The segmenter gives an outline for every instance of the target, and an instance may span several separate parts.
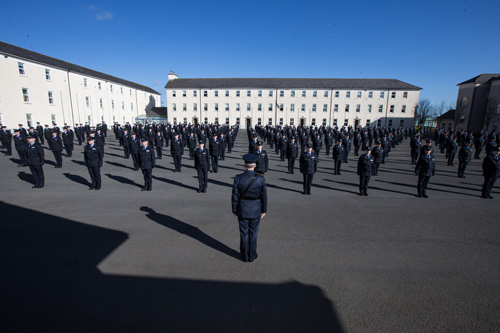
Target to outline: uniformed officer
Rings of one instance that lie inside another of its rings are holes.
[[[379,166],[380,166],[382,160],[383,154],[383,150],[380,142],[377,142],[375,147],[372,149],[373,163],[372,175],[378,175]]]
[[[211,160],[211,164],[212,166],[211,171],[215,173],[218,173],[218,163],[220,151],[219,144],[219,142],[217,138],[217,135],[213,135],[213,137],[209,142],[209,148]]]
[[[483,161],[482,166],[483,171],[484,181],[482,188],[482,193],[481,198],[488,198],[492,199],[491,191],[497,180],[500,176],[500,157],[499,153],[500,149],[498,146],[492,148],[491,153],[486,156]]]
[[[340,141],[333,147],[332,152],[332,158],[334,161],[334,170],[333,174],[336,175],[341,175],[341,168],[344,158],[345,150],[343,145],[341,141]]]
[[[162,149],[164,141],[161,131],[158,131],[156,136],[154,137],[154,141],[156,149],[157,157],[158,159],[162,159]]]
[[[193,152],[194,158],[194,165],[197,172],[199,184],[199,188],[197,191],[199,194],[200,192],[205,193],[207,188],[208,171],[210,167],[210,159],[208,150],[204,148],[205,144],[203,141],[199,141],[199,147]]]
[[[471,139],[467,139],[465,145],[460,148],[459,153],[458,160],[459,158],[458,177],[461,178],[465,178],[464,174],[467,166],[470,161],[472,158],[473,151],[472,150],[472,143]]]
[[[191,132],[190,135],[187,140],[187,145],[189,149],[190,160],[192,160],[194,157],[194,152],[196,148],[196,137],[194,136],[194,132]]]
[[[184,145],[183,141],[179,138],[179,134],[175,132],[174,138],[171,142],[171,154],[173,158],[174,164],[174,172],[181,172],[181,166],[182,156],[184,152]]]
[[[367,146],[364,148],[365,153],[359,157],[357,167],[357,173],[359,176],[360,181],[359,184],[359,196],[368,196],[367,192],[368,186],[373,170],[373,165],[374,159],[371,155],[371,147]]]
[[[139,152],[139,164],[143,174],[145,183],[141,191],[152,191],[152,170],[155,166],[155,155],[153,147],[149,147],[149,142],[147,138],[142,139],[142,146]]]
[[[317,169],[318,160],[316,154],[312,150],[312,145],[307,143],[305,152],[301,154],[299,161],[300,166],[300,170],[303,175],[303,194],[311,194],[311,187],[313,180],[314,174],[316,173]]]
[[[290,174],[294,174],[294,171],[295,161],[298,156],[298,145],[295,141],[295,137],[292,136],[289,143],[287,147],[286,155],[288,162],[288,173]]]
[[[134,171],[138,171],[139,169],[139,150],[141,145],[138,138],[137,137],[136,133],[132,133],[131,136],[129,143],[130,149],[130,154],[132,157],[134,167]],[[127,144],[124,140],[124,146]]]
[[[435,175],[435,160],[431,153],[432,151],[432,147],[426,147],[425,151],[425,155],[421,155],[418,161],[415,169],[415,173],[418,177],[417,189],[418,193],[417,196],[420,197],[428,198],[426,192],[429,181],[431,177]]]
[[[235,175],[232,192],[232,212],[238,217],[240,234],[240,249],[241,259],[245,262],[253,262],[257,257],[257,238],[260,219],[266,215],[267,207],[267,191],[265,178],[254,171],[258,157],[253,154],[247,154],[243,156],[245,163],[245,173]]]
[[[257,155],[258,159],[256,162],[255,172],[264,175],[268,170],[269,165],[268,156],[266,151],[262,149],[263,145],[262,141],[258,141],[256,150],[254,152],[255,155]]]
[[[27,163],[33,176],[35,180],[35,185],[31,188],[44,188],[44,174],[43,170],[44,160],[44,151],[42,147],[36,140],[36,136],[28,136],[27,159]]]
[[[27,165],[27,142],[21,132],[20,129],[15,129],[14,133],[14,137],[15,148],[18,153],[21,163],[17,166],[23,166],[23,167]]]
[[[55,169],[56,168],[62,168],[62,152],[63,146],[61,140],[58,135],[57,131],[52,131],[52,136],[50,140],[50,149],[52,150],[56,163]]]
[[[72,157],[73,143],[73,137],[69,131],[69,128],[64,126],[62,135],[63,139],[64,148],[66,152],[66,156],[68,157]]]
[[[103,160],[104,152],[101,146],[95,145],[95,137],[88,137],[88,144],[84,148],[84,162],[88,169],[89,174],[91,178],[91,184],[88,190],[101,190],[101,178],[100,169],[103,164]]]

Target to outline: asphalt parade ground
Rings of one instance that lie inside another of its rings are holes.
[[[32,178],[28,168],[18,167],[15,148],[11,157],[0,155],[0,268],[0,332],[378,332],[500,332],[500,190],[497,183],[492,200],[480,198],[482,181],[480,160],[472,160],[463,179],[457,177],[458,156],[453,167],[447,165],[443,154],[436,150],[436,176],[431,178],[427,199],[416,197],[416,177],[410,162],[409,139],[393,150],[377,175],[371,178],[368,197],[358,197],[357,159],[351,153],[341,175],[333,175],[333,161],[322,151],[311,195],[302,195],[302,176],[297,169],[294,174],[287,174],[287,163],[264,144],[270,158],[270,170],[266,175],[268,194],[268,211],[260,226],[258,241],[258,259],[249,264],[239,260],[239,236],[237,219],[231,212],[231,189],[234,175],[243,171],[241,156],[247,152],[246,132],[241,130],[235,148],[219,165],[219,173],[209,173],[208,193],[197,193],[198,184],[193,164],[186,149],[181,173],[173,173],[173,162],[167,147],[153,172],[153,191],[142,192],[143,179],[141,171],[133,171],[132,160],[123,158],[123,152],[111,132],[106,140],[101,191],[88,191],[90,176],[83,164],[83,146],[76,146],[72,157],[63,156],[63,168],[56,169],[52,153],[46,149],[45,185],[44,189],[31,189]]]

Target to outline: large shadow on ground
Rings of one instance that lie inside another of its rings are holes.
[[[295,282],[275,284],[226,282],[106,275],[99,271],[96,266],[128,239],[128,235],[123,232],[96,227],[0,202],[0,209],[3,215],[0,224],[0,262],[2,273],[0,277],[0,326],[3,332],[109,332],[113,331],[126,332],[296,332],[343,332],[334,308],[319,287]]]

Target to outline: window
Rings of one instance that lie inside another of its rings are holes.
[[[268,110],[269,111],[273,111],[273,107],[272,103],[269,103]]]
[[[305,104],[302,104],[301,107],[301,112],[305,112],[306,107]]]
[[[26,114],[26,118],[28,126],[28,128],[32,127],[32,114]]]
[[[403,105],[401,111],[403,113],[407,112],[406,111],[406,105]]]
[[[225,124],[229,124],[229,117],[226,117]]]
[[[269,90],[269,97],[273,97],[273,90]]]
[[[120,92],[122,96],[123,94],[123,87],[120,87]]]
[[[177,119],[175,116],[173,119],[174,124],[177,124]]]
[[[204,119],[204,123],[207,124],[208,124],[208,119],[206,116]]]
[[[90,97],[86,96],[85,99],[85,103],[87,108],[91,107],[90,106]]]
[[[324,98],[328,98],[328,94],[329,96],[328,92],[329,91],[324,91]]]
[[[195,89],[193,92],[193,97],[197,97],[197,92]]]
[[[206,90],[204,90],[203,95],[204,97],[208,97],[208,91]]]
[[[187,119],[185,116],[183,119],[183,123],[186,124],[187,124]]]
[[[247,90],[247,97],[251,97],[251,90]]]
[[[317,119],[313,118],[311,120],[311,125],[314,126],[316,125],[316,120]]]
[[[114,85],[110,84],[110,92],[113,92],[113,86]],[[175,98],[175,93],[174,96]]]
[[[312,112],[316,112],[316,104],[313,104],[312,108]]]
[[[262,124],[262,119],[260,118],[258,118],[258,122],[257,122],[259,126]]]
[[[358,91],[357,96],[357,98],[362,98],[362,91]]]
[[[323,112],[327,112],[328,108],[328,106],[329,105],[325,104],[323,106]]]
[[[382,113],[383,111],[383,105],[379,105],[379,113]]]
[[[204,103],[203,109],[204,111],[208,111],[208,104],[206,103]]]
[[[52,124],[53,125],[57,124],[56,117],[56,115],[55,114],[51,114],[51,118]],[[89,124],[91,124],[91,123],[90,119],[91,121],[90,115],[88,119]]]
[[[346,104],[345,108],[345,112],[349,112],[349,109],[350,105],[348,104]]]
[[[325,126],[327,125],[327,119],[325,118],[323,118],[322,125]]]
[[[408,95],[408,92],[404,92],[403,95],[403,99],[407,99]]]
[[[294,112],[295,110],[295,104],[292,103],[290,106],[290,112]]]
[[[219,120],[219,118],[217,117],[215,117],[215,123],[218,124]]]
[[[100,107],[102,110],[103,106],[103,101],[101,97],[99,100]]]
[[[268,120],[268,124],[271,125],[272,125],[272,118],[269,118]]]
[[[284,92],[282,89],[280,92],[280,97],[284,97]]]
[[[52,104],[50,105],[54,104],[53,97],[53,93],[54,92],[50,91],[48,93],[48,98],[49,104]]]
[[[112,109],[114,110],[115,107],[114,100],[111,100]],[[175,103],[174,105],[174,112],[175,110]]]
[[[172,105],[172,109],[174,112],[177,111],[176,107],[176,103],[173,103]]]
[[[84,87],[87,88],[88,86],[87,82],[87,78],[84,78]]]
[[[279,105],[279,111],[282,112],[283,112],[284,108],[282,103],[280,104]]]
[[[333,127],[335,127],[337,126],[337,119],[333,119],[333,125],[332,123]]]
[[[366,126],[369,127],[371,123],[370,119],[367,119],[366,122]]]
[[[25,73],[24,64],[20,62],[18,62],[18,66],[19,74],[21,75],[25,75]]]
[[[400,127],[403,127],[404,125],[404,120],[400,120]]]
[[[348,91],[346,93],[346,98],[350,98],[350,93],[352,92]]]
[[[125,110],[124,103],[122,100],[121,107],[122,105],[122,110]]]
[[[229,109],[229,103],[225,103],[225,111],[227,111],[228,113]]]
[[[258,103],[258,110],[259,112],[262,111],[262,104],[260,103]]]
[[[345,127],[347,127],[349,123],[349,120],[347,119],[345,119],[344,124]]]
[[[317,91],[313,91],[313,98],[317,98]]]
[[[215,111],[219,111],[218,103],[215,103],[214,105],[214,109]]]
[[[183,103],[182,111],[183,109],[183,111],[187,111],[187,104],[185,103]]]
[[[360,104],[357,104],[356,107],[356,112],[359,113],[360,112],[360,108],[361,108]]]
[[[238,111],[239,113],[240,109],[240,103],[237,103],[236,106],[236,111]]]
[[[372,112],[372,106],[370,103],[368,106],[367,112],[370,113]]]
[[[371,98],[369,99],[373,98],[373,91],[370,91],[368,94],[368,98]]]
[[[262,90],[259,90],[258,93],[258,97],[262,97]]]
[[[336,104],[334,106],[334,112],[338,112],[339,106],[340,105]]]
[[[172,91],[172,97],[176,97],[176,91]]]
[[[390,108],[390,112],[393,113],[394,113],[394,105],[391,105]]]
[[[101,91],[101,82],[98,82],[98,90]]]
[[[193,103],[193,110],[196,111],[197,111],[197,103]]]
[[[187,92],[184,90],[182,93],[182,97],[186,97],[187,96]]]
[[[392,92],[391,94],[391,98],[394,99],[396,98],[396,92]]]
[[[132,91],[133,90],[129,89],[129,96],[132,96]]]
[[[377,122],[377,127],[381,127],[381,120],[380,118]]]
[[[290,118],[290,121],[289,122],[291,126],[294,126],[294,118]]]
[[[238,89],[236,92],[236,97],[240,97],[240,92]]]
[[[302,91],[302,97],[305,98],[306,98],[306,91]]]
[[[236,124],[239,125],[240,125],[240,119],[238,116],[236,119]]]
[[[251,104],[249,103],[247,103],[247,111],[251,111]]]
[[[226,90],[225,93],[225,97],[229,97],[229,90]]]
[[[384,98],[385,94],[384,96],[384,92],[380,92],[380,98]]]
[[[335,98],[339,98],[339,91],[335,91]]]
[[[283,126],[283,118],[280,118],[279,123],[280,126]]]
[[[295,90],[291,91],[291,97],[293,97],[294,99],[295,95],[295,91],[293,91]]]
[[[51,80],[50,71],[49,69],[45,69],[45,76],[47,81],[50,81]]]
[[[131,111],[135,110],[134,109],[133,103],[131,103]]]

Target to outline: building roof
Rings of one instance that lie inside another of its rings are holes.
[[[443,120],[450,119],[454,119],[455,117],[455,109],[451,109],[440,116],[436,119]]]
[[[38,63],[66,70],[70,72],[94,77],[120,84],[132,88],[148,92],[154,94],[161,95],[158,92],[146,86],[142,85],[122,79],[106,74],[83,67],[57,59],[38,53],[12,45],[0,41],[0,54],[25,59]]]
[[[489,81],[494,81],[500,79],[500,73],[494,74],[481,74],[468,80],[461,83],[457,84],[458,86],[461,85],[465,84],[472,83],[480,84],[485,83]]]
[[[167,107],[154,107],[150,110],[146,110],[146,116],[149,117],[159,117],[166,118],[168,114],[167,109],[168,111]]]
[[[312,78],[190,78],[188,79],[179,79],[169,80],[165,87],[168,89],[219,89],[242,88],[282,89],[355,89],[366,90],[370,89],[377,90],[421,90],[422,88],[394,79],[334,79]]]

